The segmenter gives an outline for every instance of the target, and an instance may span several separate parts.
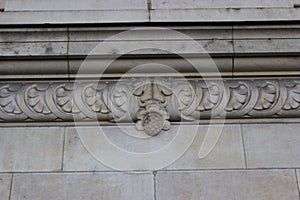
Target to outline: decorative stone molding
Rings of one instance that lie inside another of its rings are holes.
[[[170,126],[170,121],[194,121],[202,119],[222,119],[269,118],[300,117],[300,80],[296,79],[265,80],[261,79],[257,80],[192,80],[186,81],[182,80],[153,78],[141,79],[134,78],[119,81],[99,82],[85,82],[21,83],[0,83],[0,122],[55,122],[82,121],[136,122],[137,130],[144,130],[150,135],[156,135],[162,130],[167,130]]]

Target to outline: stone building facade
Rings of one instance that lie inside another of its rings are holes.
[[[300,135],[299,131],[300,103],[300,3],[296,0],[250,0],[240,1],[226,0],[222,1],[208,0],[118,0],[107,1],[101,0],[72,1],[64,0],[0,0],[0,200],[27,199],[147,199],[151,200],[224,199],[299,199],[300,157]]]

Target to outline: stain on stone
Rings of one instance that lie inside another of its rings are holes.
[[[112,49],[111,52],[112,55],[116,55],[118,52],[118,50],[116,49]]]
[[[11,41],[4,41],[4,44],[13,44],[13,42]]]
[[[53,53],[53,49],[50,45],[49,47],[46,47],[45,53],[48,54],[49,54]]]

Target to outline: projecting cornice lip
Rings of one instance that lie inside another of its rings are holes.
[[[300,117],[300,79],[294,79],[236,80],[193,80],[187,81],[172,79],[148,78],[141,79],[127,79],[117,82],[78,82],[74,83],[68,82],[42,83],[8,83],[0,85],[0,118],[2,122],[20,122],[24,123],[31,122],[68,122],[73,121],[77,122],[106,121],[122,123],[135,121],[138,130],[142,130],[153,136],[170,127],[170,122],[187,121],[197,121],[203,119],[230,119],[289,118]]]
[[[232,77],[247,76],[296,76],[300,74],[299,39],[300,30],[299,25],[274,25],[272,26],[170,26],[166,28],[177,31],[190,37],[203,46],[207,53],[206,57],[211,56],[222,76]],[[56,78],[74,78],[80,66],[86,57],[93,49],[103,41],[119,33],[136,27],[128,27],[84,27],[62,28],[9,28],[0,30],[0,47],[1,51],[0,62],[0,79]],[[201,70],[204,76],[213,76],[210,65],[206,59],[189,48],[180,48],[185,44],[178,37],[168,36],[164,42],[166,47],[170,46],[173,53],[157,51],[148,51],[142,50],[129,53],[108,48],[97,55],[90,56],[80,76],[89,78],[96,74],[98,69],[105,67],[103,63],[112,58],[112,52],[116,52],[113,57],[123,56],[114,61],[104,76],[109,77],[119,77],[136,66],[145,63],[160,63],[168,66],[187,76],[191,77],[194,71],[188,63],[174,54],[182,55],[201,64]],[[156,38],[162,33],[156,28],[144,27],[135,32],[139,37],[133,37],[128,40],[112,41],[129,47],[132,44],[149,42],[149,36],[152,43],[161,45],[162,41]],[[183,45],[175,45],[174,40],[178,43]],[[140,37],[144,34],[146,38]]]

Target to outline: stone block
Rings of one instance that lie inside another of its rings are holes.
[[[0,12],[0,24],[46,24],[67,24],[72,23],[76,24],[99,23],[113,23],[136,22],[145,22],[149,21],[149,15],[148,10],[140,9],[136,9],[134,10],[105,10],[99,11],[95,10],[85,11],[87,10],[59,11],[38,11],[30,12],[26,11],[20,12],[16,11],[4,12]]]
[[[9,29],[1,29],[0,32],[0,42],[6,43],[27,42],[67,42],[68,40],[68,35],[67,28],[18,28],[20,29],[15,28],[11,28]]]
[[[81,56],[86,55],[103,56],[114,55],[112,56],[131,55],[140,55],[148,54],[153,55],[157,54],[162,55],[169,55],[170,53],[182,55],[197,55],[202,54],[219,55],[231,55],[233,52],[233,46],[231,40],[213,40],[181,41],[177,40],[155,41],[150,41],[141,40],[137,41],[119,41],[93,42],[70,42],[69,52],[70,56]]]
[[[44,171],[57,171],[61,170],[62,155],[63,149],[63,128],[52,128],[48,127],[38,128],[39,127],[31,128],[26,127],[24,128],[0,128],[0,172],[21,172]]]
[[[242,170],[240,171],[212,171],[190,172],[186,171],[178,172],[159,172],[156,176],[157,200],[170,199],[174,200],[191,199],[201,199],[206,200],[215,199],[213,200],[224,199],[262,200],[269,199],[278,200],[287,199],[291,199],[295,200],[299,198],[296,179],[294,170],[256,170],[246,171]]]
[[[53,11],[64,10],[62,11],[69,10],[113,10],[136,9],[147,9],[147,1],[137,0],[121,0],[123,1],[113,0],[108,1],[102,0],[91,0],[79,1],[59,0],[51,0],[53,1],[41,0],[37,1],[33,0],[9,0],[6,6],[6,11],[47,11],[51,10]]]
[[[297,9],[291,8],[263,8],[265,9],[257,8],[258,9],[250,8],[237,9],[235,8],[217,8],[213,9],[209,8],[189,9],[183,9],[155,9],[150,11],[151,22],[234,22],[257,21],[286,21],[290,20],[292,21],[300,19],[300,15]]]
[[[296,0],[248,0],[242,1],[244,2],[234,0],[218,1],[214,1],[200,0],[196,1],[192,0],[178,0],[174,1],[170,0],[152,0],[152,8],[155,9],[180,9],[201,8],[254,8],[277,7],[281,8],[284,7],[293,7],[293,2],[297,4]]]
[[[300,127],[300,124],[255,124],[251,125],[242,125],[244,137],[245,148],[247,163],[248,168],[296,168],[300,167],[300,136],[298,131]]]
[[[167,169],[224,169],[245,168],[245,162],[241,131],[240,125],[225,125],[222,130],[221,135],[217,143],[209,154],[203,159],[199,159],[198,155],[205,136],[208,130],[208,126],[200,125],[199,131],[192,145],[185,153],[185,154],[174,163],[167,167]],[[218,130],[217,125],[211,125],[211,130],[210,131],[214,132]]]
[[[298,54],[300,45],[300,41],[297,39],[264,39],[266,40],[260,39],[262,40],[235,40],[234,43],[234,50],[236,55],[250,54],[259,55],[265,55],[284,54]]]
[[[79,173],[57,174],[46,174],[16,174],[14,177],[12,194],[11,195],[11,200],[22,199],[38,200],[45,199],[59,200],[88,199],[101,199],[112,200],[116,199],[133,200],[137,200],[141,199],[146,200],[154,200],[154,190],[153,175],[150,173],[134,173],[130,174],[126,173]]]
[[[110,166],[111,162],[107,164],[97,152],[91,151],[91,146],[99,146],[99,151],[106,152],[108,151],[112,161],[116,153],[104,148],[96,135],[101,134],[99,127],[78,127],[76,128],[68,128],[66,134],[64,161],[64,171],[103,171],[120,169],[118,164],[114,166]],[[162,133],[154,137],[149,137],[146,133],[139,131],[133,126],[122,126],[118,127],[114,126],[102,126],[101,128],[110,142],[125,152],[131,153],[145,153],[157,151],[170,143],[176,134],[177,127],[174,127],[170,130]],[[145,170],[147,167],[147,161],[136,164],[134,170]],[[89,138],[89,143],[85,143],[88,139],[81,140],[80,134],[85,134],[85,138]],[[161,161],[157,160],[157,164]],[[76,132],[79,131],[80,135]],[[106,165],[110,167],[105,167]]]
[[[278,39],[298,39],[300,34],[300,26],[296,25],[288,26],[290,25],[269,25],[267,26],[242,26],[244,27],[238,26],[233,26],[233,39],[235,40],[244,39],[273,39],[271,38]]]
[[[182,152],[183,156],[177,160],[175,156],[175,162],[169,166],[162,166],[168,169],[212,169],[245,168],[244,154],[241,135],[241,130],[238,125],[234,126],[225,126],[216,145],[208,155],[208,156],[200,160],[198,154],[205,135],[208,129],[208,126],[203,126],[199,127],[197,136],[192,145],[187,150]],[[118,127],[102,127],[102,129],[106,134],[110,141],[117,146],[125,151],[139,153],[144,153],[156,151],[166,146],[173,140],[177,133],[178,127],[176,126],[172,127],[169,131],[163,132],[152,138],[145,139],[138,137],[143,137],[145,133],[137,131],[133,126],[122,126],[120,130]],[[102,163],[101,157],[96,156],[92,152],[88,152],[89,146],[85,146],[75,128],[68,128],[67,131],[65,145],[64,164],[63,171],[100,171],[115,170],[104,166],[107,163]],[[100,130],[96,127],[90,127],[80,128],[79,126],[79,131],[84,131],[84,134],[89,134],[92,138]],[[187,131],[192,129],[187,126],[180,130],[187,134],[194,134]],[[217,131],[219,127],[212,127],[210,131]],[[99,142],[95,139],[94,143]],[[177,154],[175,150],[173,154]]]
[[[108,167],[107,167],[99,161],[86,149],[81,140],[75,128],[67,128],[66,131],[65,145],[64,152],[63,171],[112,171],[112,169]],[[90,129],[88,130],[87,128],[87,131],[91,131]]]
[[[40,42],[34,43],[21,43],[8,42],[4,43],[0,43],[0,55],[4,57],[10,57],[14,56],[14,57],[35,56],[66,56],[67,54],[67,42],[46,42],[38,43]]]
[[[1,200],[9,200],[9,198],[11,183],[12,175],[1,174],[0,177],[0,196]]]
[[[199,27],[188,27],[182,28],[177,26],[171,27],[162,27],[158,28],[146,27],[129,27],[99,28],[90,27],[88,28],[69,28],[69,35],[70,41],[101,41],[105,40],[107,41],[112,40],[117,41],[126,40],[124,41],[132,40],[130,41],[139,40],[160,40],[164,39],[169,40],[180,40],[189,39],[200,40],[221,39],[225,39],[229,40],[232,39],[232,27],[226,26],[219,27],[211,26],[207,27],[203,26]]]

